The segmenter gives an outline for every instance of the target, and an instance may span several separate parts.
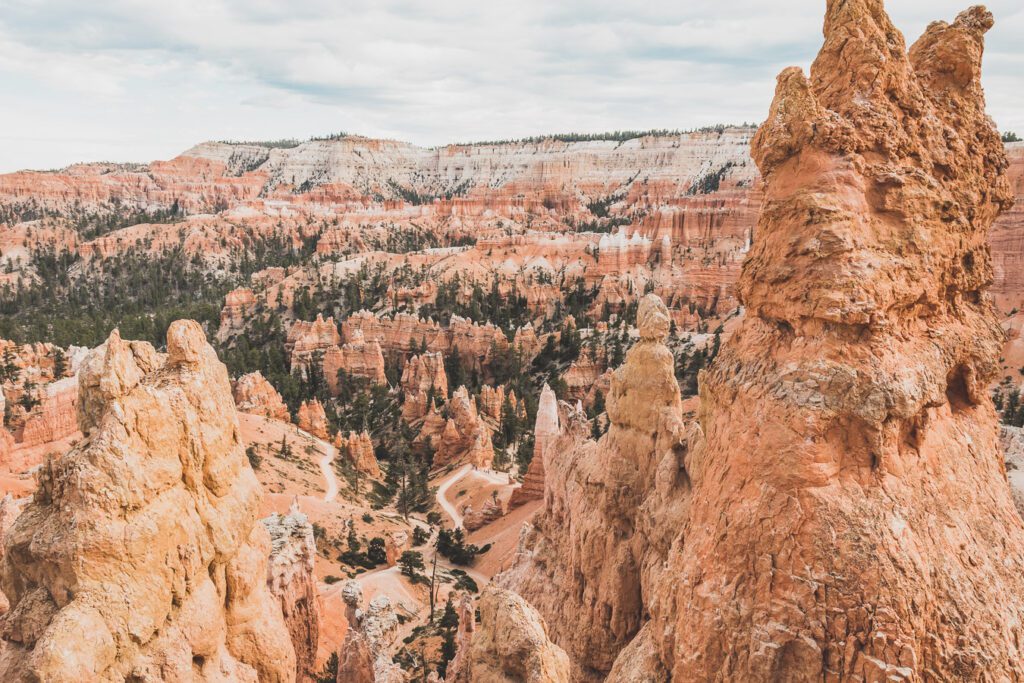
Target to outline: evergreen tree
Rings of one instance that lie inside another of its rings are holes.
[[[67,361],[65,352],[59,347],[57,347],[54,352],[54,378],[57,379],[63,378],[67,370]]]
[[[398,561],[398,563],[401,568],[401,573],[413,579],[419,576],[418,571],[425,568],[422,555],[419,551],[408,550],[403,552]]]

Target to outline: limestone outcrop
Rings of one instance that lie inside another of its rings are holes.
[[[533,455],[524,478],[523,484],[514,490],[509,501],[509,509],[518,507],[529,501],[543,499],[544,495],[545,460],[553,455],[549,452],[560,434],[558,398],[546,383],[542,390],[538,406],[534,432],[534,444]]]
[[[239,411],[281,421],[290,421],[289,411],[281,396],[277,391],[263,376],[258,370],[241,376],[234,384],[233,393],[236,406]]]
[[[644,680],[1013,680],[1023,677],[1020,624],[1024,616],[1024,527],[1013,505],[997,438],[997,419],[986,387],[996,374],[1001,335],[986,287],[993,278],[986,231],[1011,202],[1003,144],[985,111],[980,79],[983,36],[993,23],[985,8],[969,8],[951,23],[933,22],[909,51],[878,0],[829,0],[824,45],[807,78],[796,68],[781,73],[770,115],[753,140],[753,154],[764,177],[765,203],[737,291],[747,312],[701,379],[697,422],[684,435],[676,425],[678,408],[624,390],[636,347],[614,379],[608,402],[609,432],[597,445],[584,444],[550,480],[543,513],[522,548],[521,565],[553,564],[547,588],[514,568],[508,579],[547,616],[553,633],[586,675],[614,682]],[[611,511],[611,534],[577,521]],[[606,548],[587,562],[577,562],[575,548]],[[551,527],[557,518],[573,528],[567,536]],[[564,597],[557,611],[550,594]]]
[[[262,491],[245,457],[227,373],[195,321],[177,321],[168,329],[166,358],[146,344],[123,342],[116,331],[86,359],[80,372],[79,420],[86,438],[68,453],[51,459],[41,469],[37,492],[5,536],[0,583],[12,606],[3,623],[0,679],[7,681],[224,681],[294,681],[296,656],[280,608],[266,584],[270,537],[256,518]]]
[[[295,654],[297,681],[313,680],[316,673],[315,664],[320,628],[320,607],[314,568],[316,557],[316,549],[312,526],[306,515],[300,511],[296,499],[286,515],[274,514],[262,521],[271,538],[271,551],[268,566],[267,583],[272,595],[277,598],[288,629]]]
[[[445,680],[452,683],[569,683],[570,669],[568,657],[562,649],[549,641],[544,621],[528,603],[515,593],[488,585],[479,600],[480,626],[473,624],[474,615],[471,606],[460,605],[460,617],[458,639],[459,649]]]

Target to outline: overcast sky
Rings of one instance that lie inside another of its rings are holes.
[[[365,2],[341,0],[1,0],[0,11],[0,172],[24,168],[52,168],[87,160],[145,161],[170,158],[203,139],[305,138],[340,131],[401,139],[424,145],[561,132],[595,132],[618,129],[687,128],[723,122],[760,121],[766,114],[778,70],[789,65],[808,67],[819,46],[824,0],[646,0],[642,3],[619,0],[392,0]],[[989,111],[1002,128],[1024,132],[1024,5],[1020,0],[988,0],[998,22],[989,36],[985,67]],[[910,43],[933,18],[951,20],[966,4],[947,0],[887,0],[888,9]]]

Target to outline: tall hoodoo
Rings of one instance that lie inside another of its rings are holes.
[[[554,641],[568,651],[581,679],[625,681],[1015,680],[1024,678],[1024,528],[1011,499],[997,437],[997,419],[985,388],[996,372],[1000,333],[987,293],[991,270],[985,232],[1010,201],[1001,138],[985,114],[979,77],[984,34],[993,20],[984,8],[969,9],[951,24],[934,22],[909,52],[877,0],[829,0],[824,44],[808,79],[796,68],[782,72],[769,117],[754,139],[754,156],[765,178],[765,204],[738,290],[748,313],[701,379],[698,421],[683,435],[677,389],[658,389],[672,378],[671,353],[656,341],[667,323],[653,303],[639,309],[640,340],[615,375],[608,399],[609,433],[595,444],[570,425],[556,447],[562,455],[545,477],[545,507],[525,535],[514,567],[498,580],[519,590],[547,619]]]
[[[522,486],[514,490],[509,502],[509,507],[514,508],[522,505],[529,501],[542,499],[544,490],[544,460],[550,456],[550,452],[559,435],[560,428],[559,423],[558,402],[555,392],[545,383],[540,396],[534,430],[534,445],[533,454]]]
[[[116,331],[84,364],[80,378],[80,425],[86,437],[80,445],[43,465],[38,491],[5,537],[0,584],[13,605],[3,624],[0,676],[3,681],[213,681],[294,681],[295,655],[280,608],[265,585],[270,539],[257,518],[261,488],[245,457],[227,373],[195,321],[177,321],[167,331],[168,356],[159,355],[148,344],[122,341]]]
[[[909,51],[878,0],[829,0],[824,44],[808,79],[795,67],[782,72],[768,119],[755,136],[752,152],[765,178],[766,196],[754,243],[739,284],[748,315],[701,381],[699,419],[705,439],[690,444],[685,466],[693,485],[690,511],[654,600],[644,640],[674,680],[736,679],[991,680],[1021,678],[1024,608],[1024,530],[1010,498],[997,439],[997,420],[985,388],[996,372],[1000,334],[986,290],[992,276],[986,234],[996,216],[1011,204],[1002,143],[985,110],[980,78],[983,37],[994,21],[983,7],[968,9],[951,24],[935,21]],[[638,667],[623,656],[610,680],[634,680]]]
[[[457,656],[452,662],[445,680],[453,683],[570,683],[570,667],[568,658],[563,650],[549,641],[544,621],[530,605],[515,593],[488,585],[480,597],[480,627],[473,625],[473,611],[464,609],[465,602],[460,606],[459,645]]]
[[[315,679],[315,662],[320,630],[320,599],[317,592],[315,571],[316,549],[313,528],[307,516],[301,512],[296,496],[286,516],[275,513],[260,521],[270,534],[271,550],[268,566],[267,583],[272,595],[279,600],[282,613],[291,638],[296,660],[296,680],[302,681]]]
[[[645,606],[653,580],[648,575],[648,567],[662,568],[672,535],[677,529],[676,503],[688,495],[684,479],[680,474],[678,446],[683,437],[680,390],[674,374],[674,359],[665,342],[671,324],[667,309],[659,297],[651,293],[642,299],[636,316],[641,338],[628,352],[624,365],[614,372],[608,399],[609,430],[598,443],[588,439],[591,429],[582,411],[570,411],[549,453],[544,470],[544,506],[524,535],[514,566],[497,581],[515,590],[536,607],[548,624],[554,642],[566,650],[575,665],[577,678],[600,680],[611,669],[619,651],[629,643],[643,625]]]

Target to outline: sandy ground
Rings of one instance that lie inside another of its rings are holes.
[[[470,465],[464,465],[440,482],[436,496],[438,504],[453,523],[454,527],[462,526],[463,520],[462,511],[470,504],[474,509],[478,509],[493,491],[497,491],[500,499],[509,497],[513,486],[509,484],[509,478],[506,473],[475,469]]]
[[[468,535],[468,542],[482,546],[488,543],[492,544],[492,549],[477,559],[473,569],[488,580],[510,565],[515,553],[523,524],[530,521],[543,505],[543,501],[531,501],[517,508],[498,520]]]

